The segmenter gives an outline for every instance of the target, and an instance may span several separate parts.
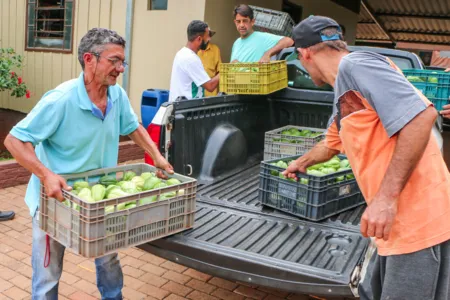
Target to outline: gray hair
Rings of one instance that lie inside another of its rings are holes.
[[[111,30],[103,28],[92,28],[82,38],[78,47],[78,59],[80,63],[83,70],[85,66],[84,62],[83,57],[85,53],[95,52],[100,53],[104,50],[104,46],[108,44],[114,44],[119,45],[125,48],[126,42],[116,31]]]

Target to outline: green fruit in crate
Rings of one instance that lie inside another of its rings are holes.
[[[161,182],[157,183],[154,187],[154,189],[156,189],[163,188],[168,186],[167,184],[163,182]]]
[[[436,83],[437,85],[438,81],[438,78],[436,77],[428,77],[428,82],[431,83]]]
[[[134,177],[136,176],[136,173],[132,171],[128,171],[124,173],[122,180],[125,181],[129,181]]]
[[[349,167],[342,167],[338,169],[337,172],[343,171],[347,171],[352,169]]]
[[[144,184],[145,180],[140,176],[136,176],[131,179],[131,182],[134,182],[137,188],[142,188]]]
[[[79,193],[78,196],[80,198],[86,201],[87,202],[94,202],[94,199],[93,199],[91,190],[88,188],[82,188]]]
[[[346,176],[346,177],[348,180],[356,178],[354,176],[354,174],[349,174],[347,175]]]
[[[321,172],[327,175],[332,174],[336,172],[336,169],[331,167],[325,167],[321,169],[320,168],[320,172]]]
[[[73,204],[73,209],[77,211],[80,211],[80,208],[78,204],[74,203]]]
[[[339,182],[344,181],[345,177],[346,176],[340,176],[336,178],[336,182]]]
[[[277,167],[286,169],[288,166],[286,162],[280,160],[280,162],[279,160],[276,164]]]
[[[300,183],[306,185],[308,185],[309,182],[308,179],[304,178],[300,178]]]
[[[80,190],[72,189],[73,190],[69,192],[73,193],[71,194],[78,195],[79,191]]]
[[[119,189],[121,188],[117,185],[108,185],[105,192],[105,197],[107,197],[109,195],[110,191],[111,191],[115,188],[119,188]]]
[[[90,188],[89,183],[85,181],[78,181],[74,183],[73,188],[76,190],[81,190],[83,188]]]
[[[181,183],[178,179],[174,178],[171,178],[167,180],[166,183],[169,186],[174,185],[181,184]]]
[[[151,177],[155,176],[156,175],[150,172],[144,172],[139,176],[143,178],[141,179],[144,179],[144,181]]]
[[[131,194],[138,193],[137,188],[135,183],[131,181],[126,181],[121,184],[121,189],[125,192],[129,194]]]
[[[117,180],[115,176],[109,175],[105,175],[99,179],[99,184],[101,184],[105,186],[114,185],[117,183]]]
[[[122,190],[118,187],[114,188],[107,194],[106,199],[112,199],[122,197],[130,195],[129,194]]]
[[[106,190],[105,186],[104,186],[100,184],[95,184],[91,189],[92,197],[94,201],[98,201],[103,200],[106,194]]]
[[[143,191],[146,191],[154,189],[156,184],[160,183],[161,181],[162,180],[156,177],[149,177],[144,183],[143,187]]]
[[[290,135],[290,130],[284,130],[280,133],[283,135]]]
[[[111,206],[106,206],[105,209],[105,214],[109,214],[114,212],[114,205],[109,205]]]
[[[307,168],[307,170],[317,170],[321,169],[324,165],[323,163],[318,163],[320,164],[316,164]]]
[[[325,176],[326,174],[318,170],[314,170],[314,169],[312,170],[307,170],[307,174],[309,175],[318,176]]]
[[[341,166],[339,161],[334,160],[330,160],[330,161],[324,163],[324,167],[327,168],[339,169]]]
[[[408,81],[413,82],[424,82],[424,81],[421,77],[415,76],[408,76],[406,77]]]
[[[157,197],[156,195],[154,196],[146,197],[141,199],[140,201],[140,205],[152,203],[157,201]]]
[[[349,168],[350,166],[349,161],[347,159],[343,159],[345,160],[340,161],[340,167],[343,168]]]
[[[136,202],[134,201],[132,202],[128,202],[125,207],[127,209],[131,209],[136,207]]]

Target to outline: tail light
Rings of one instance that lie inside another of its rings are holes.
[[[156,145],[158,150],[161,149],[160,141],[161,133],[161,125],[159,125],[151,123],[148,127],[147,130],[148,133],[152,140]],[[145,163],[152,165],[154,165],[154,161],[153,160],[150,156],[149,154],[145,153]]]

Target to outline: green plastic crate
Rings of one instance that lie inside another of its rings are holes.
[[[408,80],[412,84],[419,90],[434,104],[435,108],[439,111],[441,110],[443,106],[450,103],[449,99],[450,95],[450,72],[430,70],[407,69],[402,71]]]

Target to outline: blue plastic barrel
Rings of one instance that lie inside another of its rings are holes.
[[[142,96],[141,105],[141,110],[142,124],[146,129],[153,119],[162,103],[167,102],[169,95],[169,91],[160,89],[148,89],[143,92]]]

